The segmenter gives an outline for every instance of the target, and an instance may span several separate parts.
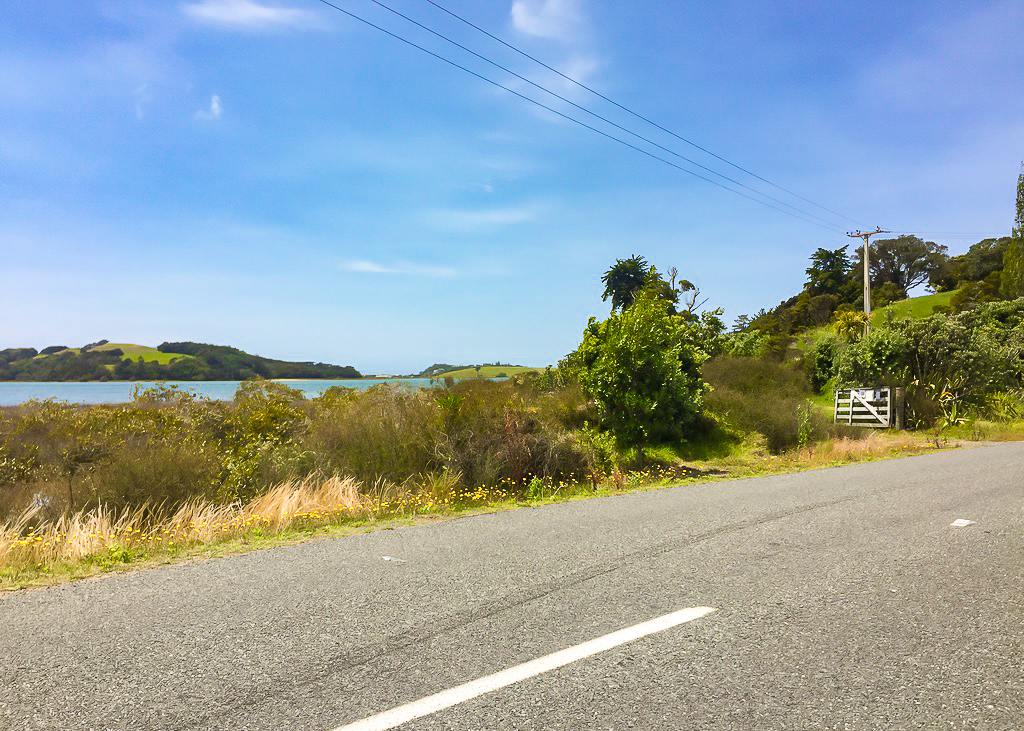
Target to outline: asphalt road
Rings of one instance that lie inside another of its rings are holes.
[[[380,712],[687,607],[714,607],[715,613],[625,644],[407,723],[401,729],[1024,729],[1024,444],[1008,444],[792,475],[680,488],[408,527],[16,594],[0,601],[0,727],[7,729],[225,729],[329,731]],[[966,527],[950,526],[958,517],[976,522]]]

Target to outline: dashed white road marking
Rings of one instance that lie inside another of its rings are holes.
[[[709,607],[690,607],[629,627],[475,680],[418,700],[337,728],[331,731],[387,731],[414,719],[429,715],[479,696],[569,664],[652,634],[698,619],[717,610]]]

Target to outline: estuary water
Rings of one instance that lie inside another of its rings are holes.
[[[176,386],[182,390],[191,392],[202,398],[225,401],[231,400],[241,381],[144,382],[132,381],[112,381],[108,382],[0,382],[0,406],[13,406],[32,400],[54,399],[71,403],[90,404],[121,403],[130,402],[136,389],[143,390],[157,386]],[[333,385],[360,390],[365,390],[382,383],[397,384],[412,388],[423,388],[431,386],[431,378],[382,378],[378,379],[310,380],[282,380],[277,382],[300,391],[308,398],[318,396]]]

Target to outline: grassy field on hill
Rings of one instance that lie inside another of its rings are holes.
[[[188,355],[162,352],[153,347],[134,344],[116,343],[110,343],[94,348],[97,351],[106,351],[120,348],[124,352],[124,356],[133,360],[137,360],[140,356],[147,362],[154,362],[162,364],[167,364],[174,360],[179,359],[189,360],[194,356]]]
[[[140,356],[147,362],[154,362],[165,365],[176,359],[190,359],[194,356],[181,354],[167,353],[162,352],[153,347],[135,344],[121,343],[108,343],[91,349],[96,352],[101,352],[119,349],[123,351],[125,359],[137,360]],[[81,354],[81,348],[68,348],[58,353],[70,353]],[[36,355],[36,359],[50,357],[45,355]]]
[[[448,377],[457,378],[491,378],[507,376],[525,372],[540,372],[544,369],[530,367],[516,366],[482,366],[478,373],[475,367],[469,367],[443,373],[437,377],[442,378]]]
[[[893,303],[872,312],[872,324],[881,324],[888,315],[904,318],[921,319],[932,314],[935,307],[948,305],[956,291],[951,291],[911,298]]]

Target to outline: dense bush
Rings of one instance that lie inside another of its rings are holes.
[[[791,364],[756,359],[719,356],[706,362],[702,369],[704,377],[711,386],[711,391],[706,397],[706,403],[711,414],[741,432],[755,432],[764,436],[766,447],[774,453],[805,445],[828,434],[828,420],[808,403],[811,393],[803,373]]]
[[[574,369],[584,390],[597,404],[602,426],[613,435],[621,449],[642,448],[647,445],[683,439],[692,434],[701,414],[705,386],[700,375],[700,365],[707,357],[704,321],[673,314],[670,302],[644,292],[631,305],[600,323],[592,318],[584,332],[582,345],[568,358],[568,366]],[[721,321],[714,328],[714,340],[720,336]]]
[[[972,397],[1020,384],[1024,369],[1024,298],[1018,301],[986,303],[958,315],[936,314],[920,320],[896,320],[873,330],[863,339],[841,351],[836,364],[836,377],[841,385],[885,384],[903,386],[913,384],[962,382],[964,391]]]
[[[895,320],[873,330],[861,340],[840,350],[835,363],[835,375],[838,385],[845,386],[891,385],[906,388],[909,417],[913,425],[927,425],[943,411],[937,397],[947,393],[959,407],[981,407],[987,394],[1019,387],[1024,383],[1024,298],[1015,301],[982,303],[967,311],[953,315],[941,313],[919,320]]]
[[[116,509],[147,505],[168,509],[198,497],[224,502],[245,501],[286,480],[316,474],[355,476],[369,489],[380,480],[426,486],[443,476],[465,490],[502,483],[523,487],[534,477],[557,481],[583,478],[599,459],[591,443],[578,441],[572,432],[586,420],[589,407],[577,386],[541,391],[528,384],[474,380],[426,391],[380,386],[361,393],[335,388],[312,400],[278,383],[254,381],[243,383],[232,403],[199,400],[174,388],[142,391],[131,404],[82,407],[50,400],[0,410],[0,513],[18,512],[32,502],[57,511],[101,505]]]
[[[840,344],[835,336],[829,335],[818,339],[811,350],[804,358],[804,368],[806,377],[811,389],[816,393],[821,393],[834,376],[835,364]]]

